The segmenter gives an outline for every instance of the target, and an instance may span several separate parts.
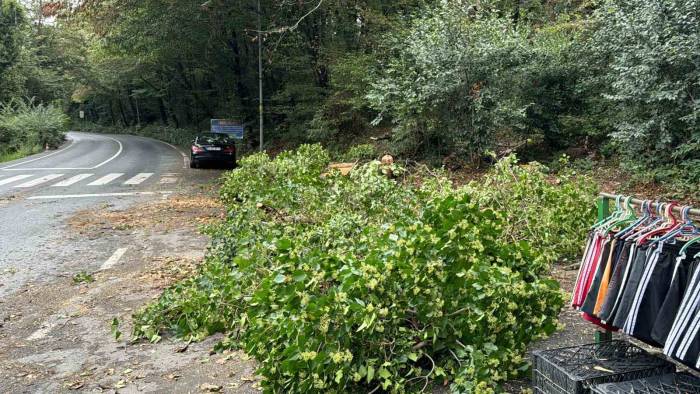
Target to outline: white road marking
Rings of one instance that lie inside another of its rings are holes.
[[[36,168],[18,168],[2,169],[5,171],[32,171],[36,170],[41,171],[70,171],[74,170],[81,171],[90,170],[94,168],[76,167],[38,167]]]
[[[162,184],[171,184],[177,182],[177,180],[178,178],[170,176],[165,176],[163,177],[162,177],[159,183]]]
[[[123,183],[126,185],[137,185],[143,182],[147,179],[151,177],[154,173],[140,173]]]
[[[34,175],[28,174],[24,174],[26,175],[19,175],[12,177],[6,179],[0,180],[0,185],[5,185],[13,182],[22,180],[30,177]]]
[[[80,181],[90,177],[95,174],[85,173],[87,174],[79,174],[67,179],[53,185],[51,186],[54,187],[65,187],[70,186]]]
[[[113,267],[122,257],[128,249],[128,248],[124,247],[126,248],[120,248],[115,251],[109,259],[104,262],[100,268],[100,270],[105,270]]]
[[[1,168],[0,169],[4,170],[12,168],[18,166],[36,161],[53,156],[60,153],[64,152],[70,148],[74,146],[75,141],[71,139],[70,141],[70,145],[64,148],[58,150],[52,153],[36,158],[28,160],[8,166]]]
[[[110,197],[133,196],[145,196],[158,195],[162,194],[165,195],[175,193],[172,191],[161,191],[159,192],[126,192],[108,193],[86,194],[60,195],[44,195],[28,197],[28,200],[55,199],[87,198],[98,197]]]
[[[40,340],[44,338],[57,327],[61,327],[68,323],[72,316],[79,312],[81,308],[81,302],[84,295],[80,294],[72,297],[66,301],[61,309],[47,318],[40,328],[33,332],[26,340],[33,341]],[[94,289],[100,289],[98,287]]]
[[[105,287],[115,283],[119,283],[122,279],[112,278],[91,287],[87,292],[76,295],[70,298],[61,304],[59,309],[44,320],[40,327],[29,336],[27,338],[28,341],[35,341],[44,339],[54,330],[60,329],[70,322],[76,316],[83,315],[85,310],[89,307],[90,301],[95,299],[103,292]]]
[[[41,327],[32,333],[26,340],[33,341],[45,338],[51,331],[57,327],[65,325],[70,320],[70,316],[78,310],[78,306],[81,296],[73,296],[63,305],[67,305],[57,312],[48,317]]]
[[[110,162],[115,159],[121,154],[123,150],[123,146],[121,142],[115,138],[104,136],[100,136],[103,138],[109,139],[117,143],[119,147],[118,151],[113,155],[109,158],[102,162],[92,167],[69,167],[25,168],[12,168],[14,167],[52,156],[59,153],[63,152],[69,148],[75,145],[72,139],[70,146],[48,155],[47,155],[34,159],[2,168],[0,170],[13,171],[42,170],[93,170],[98,168]]]
[[[89,169],[96,169],[110,162],[116,158],[121,154],[123,150],[123,146],[121,142],[118,140],[114,138],[110,137],[104,137],[112,140],[116,142],[119,146],[117,153],[108,159],[97,165]]]
[[[188,168],[189,166],[189,157],[183,152],[178,148],[171,144],[164,141],[158,140],[156,140],[170,147],[180,153],[183,159],[183,167],[181,168]]]
[[[17,188],[26,188],[36,186],[61,177],[65,174],[49,174],[44,176],[43,176],[24,183],[14,186]]]
[[[104,176],[88,184],[88,186],[100,186],[105,185],[118,178],[124,175],[123,173],[111,173],[109,174]]]

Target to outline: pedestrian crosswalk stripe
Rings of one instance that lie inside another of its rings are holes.
[[[43,184],[56,179],[66,176],[65,174],[25,174],[7,177],[6,175],[0,173],[0,186],[15,183],[25,182],[14,186],[17,188],[27,188]],[[80,182],[95,176],[95,173],[83,173],[74,175],[68,174],[67,178],[57,181],[57,183],[49,185],[52,187],[69,187],[80,183]],[[98,178],[86,185],[91,186],[101,186],[108,185],[126,174],[124,173],[109,173]],[[123,182],[123,185],[133,186],[142,184],[154,176],[156,173],[137,173]],[[160,184],[173,184],[178,182],[180,174],[174,173],[163,173],[159,181]]]
[[[14,182],[18,181],[31,177],[32,175],[25,174],[23,175],[19,175],[15,176],[5,179],[0,180],[0,185],[5,185]]]
[[[67,179],[52,185],[52,187],[65,187],[70,186],[74,184],[92,176],[93,176],[93,174],[89,174],[85,173],[87,174],[82,174],[76,175]]]
[[[123,173],[112,173],[107,175],[106,175],[88,184],[88,186],[98,186],[105,185],[118,178],[124,175]]]
[[[65,174],[49,174],[44,176],[43,176],[15,186],[17,188],[26,188],[36,186],[61,177]]]
[[[147,179],[151,177],[154,173],[140,173],[123,183],[126,185],[137,185],[143,182]]]

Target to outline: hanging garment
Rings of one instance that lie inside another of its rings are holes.
[[[695,268],[693,271],[689,284],[684,295],[663,349],[665,354],[686,364],[695,366],[698,362],[697,358],[700,353],[700,344],[698,344],[698,331],[700,328],[700,313],[698,313],[700,305],[700,269]]]
[[[591,257],[594,253],[594,250],[597,249],[598,236],[596,232],[590,231],[588,236],[586,244],[577,275],[577,276],[572,294],[571,303],[571,307],[576,308],[580,306],[581,281],[587,266],[590,262]]]
[[[659,242],[652,254],[646,263],[640,283],[636,290],[630,311],[623,327],[624,332],[649,344],[656,346],[663,346],[654,340],[651,334],[662,305],[670,288],[678,254],[683,245]]]
[[[683,297],[690,284],[692,274],[697,267],[700,259],[691,259],[686,252],[677,258],[671,283],[667,294],[658,314],[651,334],[654,341],[661,344],[665,344],[672,327],[675,317],[680,308]]]
[[[613,272],[618,264],[625,246],[625,242],[617,237],[614,248],[614,250],[609,259],[604,271],[596,298],[596,302],[594,307],[593,314],[595,316],[602,319],[600,315],[604,301],[609,290],[609,286],[611,281]]]
[[[641,281],[647,259],[652,253],[654,249],[649,247],[649,245],[642,245],[637,247],[634,260],[631,265],[628,277],[620,298],[618,307],[613,321],[611,325],[615,327],[622,328],[624,325],[632,305],[637,287]]]
[[[574,293],[572,297],[572,307],[578,309],[583,303],[588,291],[587,283],[591,272],[591,269],[596,263],[600,259],[600,255],[602,251],[602,246],[605,241],[603,236],[598,233],[594,233],[590,247],[585,255],[583,262],[580,267]]]
[[[630,260],[634,258],[635,243],[632,241],[625,241],[622,248],[618,261],[613,270],[604,300],[598,315],[603,322],[607,323],[613,319],[614,315],[615,307],[619,298],[621,291],[624,287],[628,273],[628,269],[631,265]]]
[[[604,243],[602,252],[598,261],[595,267],[591,267],[592,270],[591,275],[592,279],[588,288],[586,297],[580,308],[581,311],[591,316],[594,316],[594,309],[597,299],[597,297],[606,267],[610,262],[613,257],[617,240],[609,235]]]

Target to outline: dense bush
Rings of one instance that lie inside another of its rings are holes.
[[[656,197],[671,200],[678,200],[691,202],[696,201],[700,201],[700,190],[697,185],[700,185],[700,159],[689,159],[675,164],[658,165],[653,167],[649,167],[648,163],[629,160],[625,161],[622,166],[625,171],[627,180],[622,186],[623,188],[641,185],[647,185],[654,184],[663,186],[660,190],[657,186],[653,189]]]
[[[443,156],[453,152],[476,163],[486,150],[502,150],[528,139],[545,142],[554,147],[566,146],[578,139],[587,122],[579,117],[581,105],[578,91],[574,91],[581,67],[571,55],[571,48],[581,34],[582,26],[561,10],[562,23],[538,27],[503,16],[501,5],[488,1],[481,7],[468,2],[441,2],[422,13],[411,22],[410,28],[390,36],[393,50],[376,76],[368,97],[372,107],[380,112],[380,117],[394,121],[393,147],[401,154],[424,156],[436,152]],[[525,11],[515,8],[516,15]]]
[[[25,151],[30,153],[48,146],[55,149],[64,139],[64,134],[67,130],[69,119],[61,110],[51,105],[35,104],[31,101],[20,101],[16,100],[4,105],[0,105],[0,153],[9,154],[20,151]]]
[[[547,263],[525,242],[504,242],[504,215],[478,203],[469,191],[454,191],[446,178],[426,176],[419,183],[390,179],[380,174],[377,161],[360,166],[347,177],[334,172],[322,177],[330,158],[319,146],[304,146],[295,152],[284,152],[273,160],[263,153],[243,158],[240,169],[227,174],[221,195],[229,210],[227,221],[211,230],[213,241],[206,261],[198,275],[170,288],[153,304],[135,315],[134,335],[158,341],[163,330],[171,330],[181,337],[195,339],[222,330],[230,333],[226,346],[239,346],[258,360],[267,392],[364,392],[377,387],[393,392],[421,390],[431,380],[449,380],[456,392],[485,392],[526,369],[523,353],[530,341],[554,331],[562,297],[556,282],[546,279]]]
[[[499,161],[489,173],[478,181],[471,182],[465,189],[481,204],[501,212],[505,216],[504,233],[506,240],[513,242],[526,240],[550,263],[574,259],[580,254],[581,245],[585,242],[586,232],[581,230],[589,226],[594,217],[594,199],[597,189],[591,179],[568,169],[568,158],[562,157],[559,164],[560,170],[557,174],[551,175],[546,167],[536,162],[518,166],[516,157],[512,155]]]
[[[698,100],[700,93],[700,6],[697,0],[608,0],[603,2],[595,16],[594,30],[589,44],[591,50],[583,60],[590,64],[594,80],[599,84],[591,88],[600,90],[610,105],[609,117],[614,127],[613,137],[618,143],[619,150],[630,160],[647,168],[664,164],[677,164],[681,161],[700,159],[700,107]]]
[[[342,156],[342,160],[350,162],[351,161],[359,161],[375,159],[377,158],[377,151],[374,145],[370,144],[359,144],[350,147]]]

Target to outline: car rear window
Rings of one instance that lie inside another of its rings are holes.
[[[197,137],[197,142],[200,143],[205,144],[228,143],[233,143],[233,140],[228,135],[222,134],[207,134],[205,135],[201,135]]]

